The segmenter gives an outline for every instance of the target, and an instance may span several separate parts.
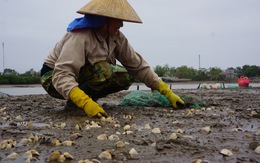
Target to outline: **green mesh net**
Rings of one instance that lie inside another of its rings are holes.
[[[138,90],[132,92],[127,95],[119,102],[119,106],[139,106],[158,107],[171,107],[171,105],[167,98],[160,93],[156,91],[151,92],[149,91],[142,91]],[[195,108],[199,109],[199,108],[207,106],[207,101],[201,98],[191,96],[183,95],[179,95],[184,102],[185,102],[185,106],[179,106],[179,108]]]

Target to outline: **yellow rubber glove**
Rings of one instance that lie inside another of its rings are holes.
[[[71,101],[79,107],[83,109],[87,115],[92,117],[96,116],[100,117],[102,116],[106,117],[108,116],[106,112],[95,102],[86,94],[78,87],[74,87],[76,88],[73,88],[69,95]]]
[[[171,89],[169,88],[168,84],[164,83],[166,82],[160,81],[162,82],[159,82],[157,86],[157,90],[167,98],[175,109],[176,108],[178,107],[177,104],[178,103],[182,104],[183,105],[184,105],[184,101],[177,95],[173,93]]]

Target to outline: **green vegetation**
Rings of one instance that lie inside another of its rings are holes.
[[[5,69],[3,74],[0,75],[0,84],[40,84],[40,74],[36,72],[31,69],[31,70],[24,73],[25,74],[20,74],[15,71],[16,70],[9,69]]]
[[[175,68],[176,67],[171,67],[167,64],[163,66],[161,66],[157,65],[154,69],[157,74],[161,77],[177,79],[189,79],[195,81],[201,81],[205,80],[212,81],[223,81],[227,80],[229,81],[233,80],[237,80],[238,77],[242,76],[246,76],[250,78],[255,78],[253,77],[259,78],[260,76],[260,69],[259,65],[258,67],[254,65],[250,66],[251,65],[245,65],[241,68],[242,67],[233,68],[229,68],[224,71],[217,67],[212,67],[208,69],[202,68],[198,70],[191,67],[183,66]],[[40,84],[40,73],[36,72],[32,69],[28,71],[23,74],[20,74],[14,70],[10,69],[5,69],[3,74],[0,74],[0,84]]]

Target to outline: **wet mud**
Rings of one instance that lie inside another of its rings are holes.
[[[112,120],[99,119],[87,117],[82,109],[71,107],[66,107],[66,101],[52,98],[47,95],[34,95],[18,96],[0,95],[0,141],[1,145],[0,154],[0,162],[50,162],[50,156],[53,151],[68,152],[73,156],[73,160],[66,159],[64,162],[78,162],[81,160],[89,160],[95,162],[174,162],[178,163],[183,162],[208,162],[212,163],[227,162],[251,162],[255,163],[260,162],[260,154],[255,150],[260,144],[260,88],[254,88],[252,89],[212,89],[208,90],[204,89],[199,90],[187,89],[173,90],[180,95],[190,95],[208,100],[209,106],[201,109],[182,109],[174,110],[173,108],[130,106],[132,107],[121,107],[117,105],[122,98],[130,92],[127,91],[119,92],[98,100],[98,102],[112,118]],[[102,134],[111,135],[117,135],[118,139],[108,140],[98,140],[97,137]],[[24,158],[25,151],[35,149],[39,154],[28,159]],[[7,147],[3,145],[3,140],[12,140],[17,143]],[[111,159],[104,158],[99,155],[104,151],[108,151],[111,155]],[[14,152],[19,155],[12,160],[7,157]],[[21,141],[33,135],[38,137],[26,142]],[[116,145],[118,141],[122,141],[125,146],[121,147]],[[229,151],[228,155],[220,152],[225,148]],[[129,154],[130,149],[134,149],[138,154]],[[67,141],[73,141],[71,145],[63,143]],[[55,144],[56,139],[59,143]],[[127,129],[125,125],[129,125]],[[77,137],[74,133],[78,133]]]

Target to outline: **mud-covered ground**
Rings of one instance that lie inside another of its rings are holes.
[[[29,150],[34,149],[39,152],[39,156],[34,155],[31,159],[27,159],[27,161],[36,162],[48,162],[50,156],[53,151],[68,152],[75,158],[71,161],[66,160],[66,162],[78,162],[81,160],[91,160],[95,162],[172,162],[180,163],[188,162],[208,162],[212,163],[229,162],[254,162],[252,163],[260,162],[260,155],[255,150],[260,144],[260,88],[255,88],[251,89],[236,89],[198,90],[194,89],[178,90],[173,90],[180,95],[187,95],[199,97],[205,99],[209,102],[210,106],[202,109],[193,109],[173,110],[172,108],[150,107],[121,107],[117,106],[120,100],[128,93],[127,91],[116,93],[98,100],[98,101],[114,120],[104,120],[87,117],[82,109],[74,108],[65,108],[66,101],[54,99],[47,95],[36,95],[16,96],[0,95],[0,142],[7,140],[12,140],[18,143],[4,147],[4,144],[0,150],[0,162],[25,162],[24,153]],[[112,135],[117,135],[120,140],[98,140],[97,137],[102,134],[106,134],[108,137]],[[112,157],[111,160],[98,157],[104,151],[109,151]],[[15,152],[20,156],[13,160],[8,159],[8,155]],[[233,153],[230,157],[221,153],[222,149],[226,149]],[[122,141],[125,146],[120,148],[116,146],[117,141]],[[136,150],[138,154],[132,155],[128,153],[132,148]],[[28,138],[32,134],[35,136],[27,143],[24,138]],[[74,145],[65,144],[67,140],[72,140]],[[155,134],[153,128],[159,128],[160,132]],[[80,133],[79,137],[72,137],[76,133]],[[127,131],[125,125],[130,125]],[[58,139],[60,143],[53,144]],[[176,137],[170,138],[171,133]],[[100,127],[94,127],[97,123]]]

